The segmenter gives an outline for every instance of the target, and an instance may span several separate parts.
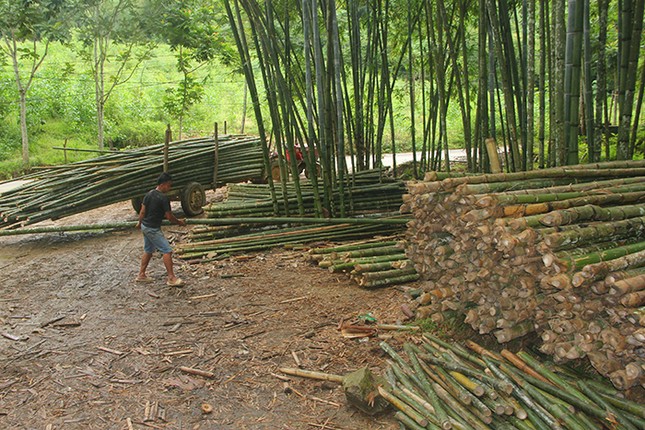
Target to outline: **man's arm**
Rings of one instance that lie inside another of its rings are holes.
[[[172,223],[175,224],[182,226],[186,226],[186,222],[185,219],[177,219],[171,211],[167,211],[165,214],[165,218]]]
[[[141,228],[142,220],[144,219],[146,211],[146,209],[145,205],[142,204],[139,214],[138,221],[136,228],[140,229]]]

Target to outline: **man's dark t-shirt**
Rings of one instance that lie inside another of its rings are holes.
[[[142,224],[150,228],[160,228],[163,220],[165,217],[165,213],[171,210],[169,198],[163,193],[155,189],[153,189],[144,196],[143,203],[146,210],[145,215],[142,221]]]

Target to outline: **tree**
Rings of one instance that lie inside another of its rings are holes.
[[[80,15],[79,30],[79,37],[82,43],[81,55],[91,64],[91,70],[95,86],[95,94],[98,149],[104,149],[105,106],[116,87],[129,81],[135,72],[143,62],[150,57],[155,44],[149,41],[145,22],[151,18],[148,14],[144,14],[139,4],[134,0],[81,0],[84,12]]]
[[[36,73],[45,60],[49,51],[49,47],[52,42],[68,40],[70,33],[69,20],[71,12],[74,8],[73,2],[62,0],[43,0],[39,2],[24,0],[0,0],[0,35],[2,39],[0,46],[0,51],[10,59],[19,96],[21,137],[22,143],[22,154],[23,164],[26,169],[29,165],[29,144],[27,124],[27,95],[32,85]]]
[[[217,21],[221,14],[215,7],[215,2],[204,0],[187,0],[180,2],[172,2],[153,0],[148,5],[157,11],[152,15],[160,17],[154,28],[161,41],[168,43],[176,55],[177,69],[183,77],[176,88],[167,89],[164,101],[164,107],[167,112],[179,120],[179,139],[183,131],[183,121],[191,106],[200,101],[204,93],[203,83],[207,77],[201,79],[197,76],[197,72],[218,56],[226,64],[230,64],[233,58],[232,51],[218,31]]]

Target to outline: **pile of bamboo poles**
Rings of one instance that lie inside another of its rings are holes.
[[[384,341],[381,346],[391,359],[385,373],[389,387],[379,387],[379,393],[397,409],[396,417],[405,428],[413,430],[428,429],[555,429],[583,430],[609,428],[632,430],[645,428],[645,406],[622,398],[616,390],[602,383],[582,377],[569,369],[545,365],[524,350],[516,355],[504,349],[500,355],[489,351],[472,342],[466,344],[474,353],[457,344],[444,342],[430,335],[426,335],[420,346],[408,343],[403,346],[407,360]]]
[[[411,262],[406,256],[401,242],[394,237],[372,239],[339,246],[314,248],[309,251],[309,258],[323,268],[327,268],[331,273],[345,272],[360,286],[366,288],[374,288],[397,284],[412,282],[419,278]]]
[[[294,183],[281,184],[275,183],[275,193],[282,198],[276,213],[269,186],[262,184],[231,184],[227,187],[226,200],[209,205],[204,208],[207,216],[212,218],[251,216],[296,215],[310,215],[315,214],[316,193],[311,182],[301,181],[299,185],[302,202],[298,201],[297,195]],[[343,189],[347,216],[362,214],[372,212],[390,212],[398,210],[402,202],[402,195],[406,192],[405,185],[402,181],[396,181],[384,176],[382,171],[375,169],[355,173],[349,183]],[[332,193],[333,199],[331,203],[334,213],[325,215],[330,216],[340,216],[338,209],[340,205],[340,188],[335,188]]]
[[[323,240],[348,241],[364,239],[379,235],[400,233],[408,219],[395,213],[400,207],[405,189],[404,183],[384,177],[383,171],[375,169],[356,173],[344,188],[349,217],[337,218],[315,218],[315,191],[311,182],[300,182],[300,195],[302,199],[298,201],[294,184],[275,184],[275,193],[283,198],[276,213],[269,186],[258,184],[228,184],[224,202],[213,203],[205,207],[206,220],[241,220],[238,226],[207,226],[194,229],[188,234],[188,242],[177,247],[177,254],[187,260],[197,262],[208,261],[235,253],[258,251],[275,247],[296,246]],[[339,201],[339,189],[334,189],[332,195]]]
[[[55,219],[125,200],[142,196],[155,186],[157,177],[164,169],[164,145],[155,145],[149,147],[113,153],[92,159],[42,170],[20,179],[27,179],[27,183],[0,195],[0,228],[13,228],[48,219]],[[212,186],[215,177],[218,186],[230,182],[244,181],[262,176],[263,164],[261,143],[257,137],[224,135],[218,137],[218,151],[215,157],[215,139],[211,137],[172,142],[168,146],[168,170],[173,176],[174,188],[178,189],[192,182],[198,182],[205,186]],[[213,160],[217,158],[218,162],[216,174]]]
[[[204,228],[196,229],[188,236],[189,242],[178,245],[175,253],[180,257],[191,262],[205,262],[224,257],[232,254],[266,250],[276,247],[288,247],[301,246],[308,243],[328,240],[349,241],[362,239],[381,234],[385,235],[399,233],[404,229],[407,219],[396,216],[388,217],[378,216],[371,218],[367,217],[360,219],[334,219],[296,218],[292,219],[278,218],[272,226],[271,218],[264,219],[262,225],[250,221],[245,223],[241,228],[250,231],[241,235],[239,229],[233,230],[219,230],[215,228]]]
[[[645,199],[645,162],[623,162],[507,174],[454,177],[428,177],[426,181],[411,184],[401,211],[414,214],[406,234],[406,253],[423,279],[427,280],[424,293],[419,299],[418,316],[440,319],[444,312],[465,316],[465,321],[481,333],[494,333],[500,344],[537,330],[543,341],[541,350],[562,361],[587,357],[600,373],[610,377],[615,386],[622,389],[645,383],[643,353],[645,345],[645,320],[642,307],[645,303]]]

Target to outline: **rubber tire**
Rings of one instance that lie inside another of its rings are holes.
[[[321,177],[321,173],[322,173],[320,164],[317,161],[315,164],[316,177]],[[311,175],[309,169],[305,168],[304,170],[305,176],[306,178],[310,179],[311,177]]]
[[[191,182],[182,189],[180,199],[182,210],[188,216],[195,216],[204,212],[203,207],[206,203],[206,197],[204,188],[199,182]]]
[[[274,182],[275,181],[280,181],[281,179],[281,175],[279,163],[277,160],[272,160],[270,165],[271,171],[271,176]]]
[[[131,199],[131,204],[136,213],[139,214],[141,210],[143,199],[143,197],[136,197]]]

